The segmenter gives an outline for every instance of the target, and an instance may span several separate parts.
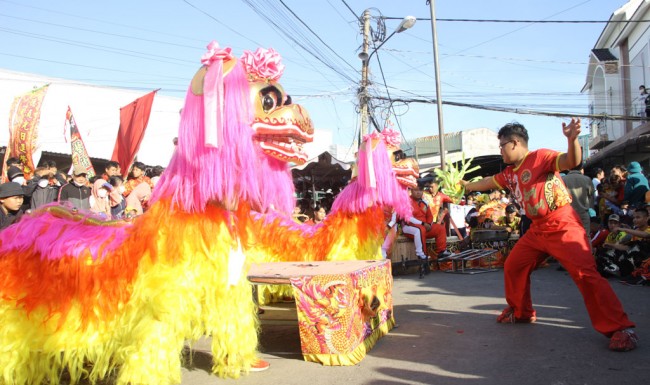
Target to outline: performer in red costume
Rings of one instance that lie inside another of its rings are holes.
[[[407,236],[413,237],[417,257],[423,261],[428,261],[428,257],[425,252],[426,242],[426,238],[435,238],[437,258],[442,258],[448,256],[449,252],[446,251],[446,237],[444,224],[435,223],[431,210],[428,205],[423,199],[423,193],[422,186],[420,185],[411,189],[411,203],[413,211],[413,216],[402,223],[402,232]],[[428,275],[429,269],[429,264],[425,262],[423,266],[424,268],[423,272]]]
[[[528,151],[528,133],[524,126],[518,123],[506,124],[498,133],[502,158],[509,166],[500,173],[476,182],[461,181],[467,192],[508,188],[533,222],[530,229],[519,239],[505,263],[504,272],[506,300],[509,305],[496,320],[500,323],[531,323],[537,320],[530,293],[530,274],[547,255],[555,257],[569,273],[581,292],[594,328],[601,333],[610,338],[609,349],[617,351],[628,351],[637,348],[638,338],[633,329],[635,325],[628,318],[620,302],[607,281],[597,272],[594,259],[590,252],[589,240],[577,214],[570,205],[571,199],[558,171],[571,169],[581,162],[581,149],[577,138],[581,131],[580,119],[572,119],[569,124],[562,124],[563,134],[568,138],[568,151],[563,153],[545,149]]]
[[[447,244],[447,228],[444,222],[446,217],[448,216],[449,210],[442,205],[445,203],[454,203],[450,197],[440,191],[440,181],[437,179],[433,179],[432,181],[425,183],[424,188],[423,199],[428,205],[433,217],[433,221],[432,228],[440,227],[432,231],[430,237],[436,237],[436,252],[439,258],[443,257],[440,254],[446,250]]]
[[[454,203],[450,197],[440,191],[440,181],[434,178],[431,182],[425,183],[424,188],[423,198],[428,205],[436,224],[440,224],[444,219],[447,213],[443,208],[443,203]]]

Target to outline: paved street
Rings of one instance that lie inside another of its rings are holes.
[[[267,319],[296,317],[289,304],[268,308],[261,338],[262,357],[271,362],[271,368],[264,372],[251,374],[236,380],[224,380],[209,374],[209,356],[196,353],[192,367],[183,368],[183,385],[236,384],[307,384],[314,385],[347,384],[379,385],[388,384],[497,384],[555,385],[644,384],[650,377],[650,287],[627,287],[615,281],[610,281],[631,318],[637,323],[637,331],[641,338],[641,348],[624,354],[607,350],[607,339],[592,329],[579,293],[567,274],[556,270],[556,264],[533,273],[533,298],[538,315],[538,323],[530,325],[501,325],[494,321],[504,306],[502,271],[471,275],[465,275],[435,272],[419,280],[417,274],[395,276],[394,281],[394,311],[399,327],[380,340],[360,364],[350,367],[327,367],[301,360],[297,325],[278,325]]]

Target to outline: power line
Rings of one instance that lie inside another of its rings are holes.
[[[183,0],[184,4],[185,3],[196,10],[219,24],[232,32],[248,41],[249,41],[258,46],[261,46],[261,44],[253,40],[242,34],[238,31],[230,27],[213,16],[207,12],[199,8],[193,4],[186,0]]]
[[[389,99],[391,98],[390,93],[385,76],[381,62],[379,58],[379,54],[377,51],[376,59],[378,63],[384,86],[385,86],[386,92]],[[406,143],[406,138],[401,126],[399,119],[397,119],[398,116],[394,108],[394,104],[390,102],[389,108],[393,113],[395,117],[395,121],[402,136]]]
[[[0,1],[24,7],[48,12],[61,15],[82,19],[86,21],[91,21],[109,25],[129,28],[131,29],[159,34],[187,40],[197,41],[203,43],[203,41],[198,39],[182,36],[176,34],[172,34],[160,31],[152,30],[136,26],[129,25],[118,23],[112,22],[102,19],[91,18],[86,15],[82,16],[77,15],[58,11],[46,8],[36,7],[37,6],[26,5],[20,2],[16,2],[7,0],[0,0]]]
[[[506,36],[522,30],[532,26],[532,23],[515,29],[513,30],[497,36],[481,42],[472,46],[460,50],[454,53],[458,54],[483,45]],[[543,20],[547,20],[551,18],[561,14],[575,8],[579,7],[579,6],[589,2],[591,0],[587,0],[558,12],[555,13],[543,19]]]
[[[110,36],[129,39],[142,41],[151,43],[155,43],[186,48],[195,48],[197,47],[181,44],[177,44],[167,41],[148,39],[136,36],[119,34],[107,32],[67,25],[48,22],[32,19],[15,16],[8,15],[0,13],[0,16],[17,20],[27,21],[43,25],[48,25],[67,29],[71,29],[77,31],[82,31],[95,33]]]
[[[333,10],[339,15],[344,22],[349,25],[350,24],[339,11],[332,3],[331,0],[327,0],[328,3],[332,9]],[[355,29],[350,26],[350,28]],[[357,21],[356,19],[355,21]]]
[[[326,52],[321,51],[319,45],[310,40],[304,33],[304,32],[296,27],[295,19],[288,18],[286,14],[276,8],[270,8],[266,10],[261,9],[262,6],[272,7],[272,3],[266,2],[259,2],[255,4],[255,0],[242,0],[248,5],[263,19],[269,24],[275,28],[277,32],[284,36],[292,42],[336,73],[344,79],[350,82],[356,83],[356,80],[350,76],[332,60]],[[350,64],[344,61],[349,67],[354,68]],[[333,51],[332,47],[326,46],[331,51]],[[300,26],[305,24],[300,20]],[[316,33],[310,30],[311,35]],[[338,54],[336,56],[343,60]]]
[[[361,18],[357,15],[353,9],[351,8],[345,0],[342,0],[342,2],[352,14],[358,22],[362,22]]]
[[[451,18],[436,18],[436,21],[447,22],[466,22],[489,23],[524,23],[547,24],[591,24],[614,23],[639,23],[650,22],[650,20],[525,20],[503,19],[473,19]],[[404,17],[384,17],[384,19],[393,20],[402,20]],[[431,20],[431,18],[422,18],[418,17],[417,20]]]
[[[474,104],[462,103],[447,101],[442,101],[442,104],[453,106],[500,112],[505,112],[519,114],[544,116],[565,118],[576,117],[597,120],[635,121],[644,121],[648,118],[642,117],[637,117],[621,115],[597,114],[587,114],[539,111],[517,108],[500,107]],[[433,99],[412,98],[408,99],[398,98],[389,98],[378,96],[377,99],[387,100],[392,102],[413,103],[435,104],[437,100]]]
[[[311,33],[326,47],[332,52],[340,59],[351,68],[356,71],[356,69],[343,58],[331,47],[316,33],[289,7],[285,4],[283,0],[280,0],[280,3]]]
[[[163,55],[148,54],[138,51],[129,50],[96,44],[91,44],[73,40],[50,37],[43,35],[17,30],[8,29],[4,28],[0,28],[0,31],[12,34],[19,35],[45,41],[50,41],[71,46],[75,46],[95,50],[144,59],[153,60],[157,62],[165,62],[169,64],[175,64],[180,65],[192,63],[191,61],[171,57],[161,56]]]
[[[25,59],[36,60],[36,61],[73,66],[85,68],[95,69],[114,72],[151,76],[151,73],[147,73],[130,71],[121,70],[112,68],[100,67],[91,66],[75,63],[57,61],[25,56],[12,54],[3,52],[0,52],[0,55],[8,56],[13,57]],[[159,75],[166,77],[170,79],[183,79],[185,78],[163,75]]]

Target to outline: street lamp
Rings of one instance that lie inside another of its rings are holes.
[[[369,54],[363,50],[358,56],[362,61],[368,62],[374,53],[395,34],[403,32],[406,30],[411,28],[417,21],[416,17],[412,16],[406,16],[400,23],[396,29],[387,37]]]
[[[412,27],[415,23],[417,19],[413,16],[406,16],[400,23],[396,29],[381,42],[381,43],[368,54],[370,31],[370,9],[365,9],[363,16],[363,44],[361,53],[358,56],[362,61],[361,83],[358,95],[360,103],[361,123],[361,128],[359,134],[359,145],[361,145],[362,138],[364,133],[370,133],[369,124],[369,117],[368,108],[369,96],[367,91],[368,83],[368,63],[373,54],[395,34],[400,33]]]

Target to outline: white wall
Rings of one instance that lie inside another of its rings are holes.
[[[461,151],[446,152],[445,159],[446,163],[453,163],[459,161],[463,158],[463,154],[467,160],[480,156],[489,155],[496,155],[500,154],[499,143],[496,132],[487,128],[476,128],[461,131]],[[428,157],[419,157],[419,163],[423,169],[421,171],[434,164],[440,165],[440,155],[435,155]]]
[[[329,151],[332,144],[333,136],[332,132],[327,130],[322,130],[314,130],[313,141],[304,145],[304,149],[308,156],[308,160],[315,158],[319,155],[324,152]]]
[[[462,132],[462,150],[467,158],[488,155],[500,154],[498,135],[496,132],[487,128],[478,128],[476,129],[466,130]]]

